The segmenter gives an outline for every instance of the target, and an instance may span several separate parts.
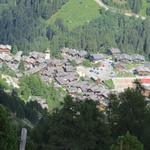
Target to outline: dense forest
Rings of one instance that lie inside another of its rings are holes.
[[[121,148],[125,150],[149,150],[150,148],[149,137],[150,139],[150,108],[148,107],[144,97],[142,95],[143,89],[138,83],[136,89],[128,89],[118,95],[112,94],[108,97],[110,101],[105,111],[100,111],[95,102],[91,100],[82,101],[78,100],[74,101],[70,96],[67,96],[62,104],[62,108],[51,112],[44,111],[44,115],[43,115],[34,120],[38,121],[34,124],[34,128],[30,128],[27,124],[21,124],[17,120],[17,124],[14,120],[18,115],[21,111],[17,109],[13,108],[13,103],[23,106],[22,101],[18,99],[18,97],[13,94],[9,95],[2,90],[1,89],[0,99],[2,99],[0,107],[0,148],[4,150],[10,149],[14,150],[18,150],[20,133],[22,127],[26,127],[28,130],[28,135],[26,149],[29,150],[50,150],[48,149],[57,150],[90,150],[120,150]],[[41,108],[36,106],[32,104],[28,111],[34,116],[35,110],[37,114],[41,112]],[[24,110],[26,107],[24,104]],[[28,116],[27,119],[31,119]]]
[[[45,51],[48,47],[52,49],[52,54],[56,55],[60,48],[65,46],[80,49],[84,49],[88,51],[97,51],[106,52],[106,49],[110,47],[116,47],[120,48],[124,52],[145,54],[147,57],[150,53],[150,36],[149,32],[150,28],[150,22],[148,17],[146,20],[139,19],[132,17],[128,17],[117,13],[105,12],[104,10],[100,9],[98,18],[93,20],[92,22],[86,23],[82,26],[80,26],[70,31],[64,24],[62,18],[57,18],[54,24],[48,24],[47,20],[54,14],[64,5],[69,1],[67,0],[42,0],[44,1],[19,0],[10,6],[2,11],[0,16],[0,36],[0,43],[7,44],[11,44],[14,50],[23,50],[25,54],[32,50],[41,51]],[[9,3],[6,1],[1,1],[0,5]]]
[[[26,103],[18,97],[17,92],[14,90],[9,94],[5,92],[2,90],[0,90],[0,104],[1,104],[11,111],[16,117],[21,119],[25,119],[25,118],[29,120],[31,123],[36,124],[40,119],[46,112],[46,110],[42,109],[41,105],[35,101],[31,101]]]
[[[99,18],[88,24],[78,28],[71,32],[64,31],[54,36],[51,42],[54,47],[59,48],[56,46],[64,46],[73,47],[86,50],[89,51],[94,50],[92,51],[97,51],[97,50],[105,52],[106,49],[112,46],[115,47],[119,47],[122,51],[130,53],[134,53],[149,54],[150,45],[149,44],[150,36],[149,31],[150,27],[150,23],[148,19],[144,21],[140,20],[137,19],[133,17],[131,18],[125,17],[122,15],[112,14],[108,12],[106,13],[104,12]]]
[[[0,42],[6,44],[10,44],[14,47],[25,51],[32,50],[32,48],[31,44],[35,45],[34,44],[35,41],[38,45],[34,47],[34,51],[36,49],[40,49],[40,44],[41,46],[43,41],[44,43],[45,37],[43,35],[45,31],[43,31],[44,27],[44,20],[48,19],[51,15],[55,13],[67,0],[54,0],[56,1],[50,0],[17,0],[13,1],[16,2],[13,5],[8,8],[2,11],[0,19],[0,26],[1,30],[0,31],[0,35],[4,35],[0,37]],[[5,4],[10,3],[7,1],[0,1],[0,3]]]
[[[147,57],[149,54],[149,48],[150,50],[149,43],[150,38],[149,35],[150,23],[148,18],[145,20],[138,19],[134,17],[130,18],[120,14],[113,14],[110,12],[106,12],[102,10],[100,12],[100,17],[87,24],[84,25],[77,28],[72,31],[68,31],[63,27],[63,23],[60,21],[58,29],[58,31],[52,32],[54,36],[50,42],[51,44],[51,48],[58,49],[64,46],[71,47],[79,49],[84,49],[90,52],[95,51],[106,52],[106,50],[110,47],[117,47],[121,49],[121,51],[129,53],[136,53],[145,54]]]

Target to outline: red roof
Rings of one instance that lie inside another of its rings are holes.
[[[144,78],[139,80],[141,84],[150,84],[150,78]]]

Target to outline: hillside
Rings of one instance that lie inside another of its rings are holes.
[[[2,2],[4,3],[0,3],[0,13],[4,11],[5,10],[9,9],[10,7],[15,6],[16,0],[10,0],[6,3]]]
[[[0,1],[0,26],[1,30],[0,31],[0,35],[4,35],[0,37],[0,43],[3,44],[8,44],[12,45],[12,47],[17,49],[22,50],[26,53],[29,51],[34,50],[40,50],[40,51],[48,47],[48,45],[46,42],[45,31],[46,33],[45,24],[46,20],[60,9],[68,0],[60,0],[50,1],[44,0],[40,1],[34,0],[12,0],[8,1],[6,0],[2,0],[4,1]],[[15,5],[12,4],[14,3]]]
[[[123,10],[127,12],[133,12],[139,15],[144,16],[145,16],[145,17],[150,15],[150,2],[147,0],[127,0],[129,1],[123,0],[100,0],[103,2],[107,5],[112,7],[115,8]]]
[[[69,30],[72,30],[79,26],[83,25],[84,23],[88,23],[99,16],[100,16],[100,9],[99,7],[94,0],[71,0],[65,5],[56,13],[47,21],[50,25],[54,23],[57,19],[61,19],[63,21],[64,25],[68,27]]]
[[[149,4],[147,0],[144,0],[142,4],[142,7],[139,13],[141,15],[146,16],[150,14],[147,14],[147,12],[150,6],[150,2]]]
[[[50,1],[44,0],[40,1],[34,0],[24,0],[16,1],[16,3],[10,3],[16,0],[11,0],[8,4],[8,1],[0,1],[0,6],[4,8],[10,8],[3,11],[1,8],[0,17],[0,36],[0,44],[8,44],[12,45],[13,49],[12,51],[21,50],[27,55],[30,51],[44,51],[49,47],[52,51],[52,56],[59,56],[59,50],[63,47],[67,47],[86,50],[90,52],[92,51],[96,52],[98,51],[102,52],[106,52],[109,47],[118,47],[122,51],[128,53],[137,53],[144,54],[149,57],[150,51],[150,46],[149,41],[150,37],[149,30],[149,18],[145,19],[137,18],[136,14],[143,10],[149,5],[146,1],[142,8],[137,1],[133,0],[129,1],[133,3],[135,5],[126,5],[128,1],[123,3],[118,4],[119,0],[103,0],[103,3],[106,5],[100,5],[97,0],[97,4],[95,0],[60,0]],[[125,10],[130,10],[129,15],[125,15]],[[103,7],[109,5],[108,10]],[[124,7],[123,11],[119,11],[123,8]],[[102,0],[100,0],[99,0],[100,4]],[[143,0],[138,0],[139,2]],[[138,12],[134,12],[138,10]]]

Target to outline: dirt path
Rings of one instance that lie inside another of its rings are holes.
[[[117,12],[125,15],[126,16],[130,17],[134,17],[144,20],[146,19],[146,17],[138,15],[134,13],[129,12],[125,10],[122,10],[117,8],[111,7],[105,4],[100,0],[95,0],[95,1],[99,6],[103,8],[107,11],[108,10],[114,13],[118,13]]]

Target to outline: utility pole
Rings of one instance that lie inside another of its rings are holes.
[[[123,150],[123,136],[120,136],[120,150]]]
[[[21,135],[20,147],[19,150],[25,150],[26,141],[27,137],[27,129],[26,128],[22,128]]]

